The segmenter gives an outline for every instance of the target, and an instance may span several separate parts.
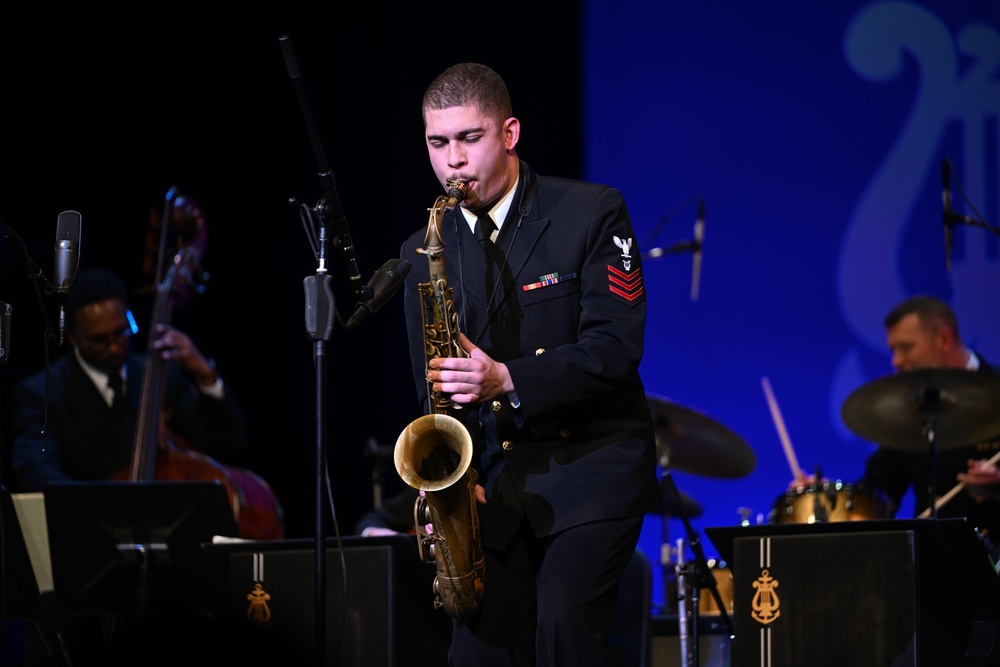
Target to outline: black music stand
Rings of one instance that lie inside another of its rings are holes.
[[[0,483],[0,528],[3,532],[0,542],[0,561],[4,565],[0,570],[0,621],[9,618],[32,618],[37,616],[41,595],[10,492]]]
[[[138,614],[153,613],[201,613],[210,602],[224,594],[228,582],[215,580],[206,566],[203,546],[217,535],[235,537],[239,534],[226,489],[217,481],[154,481],[146,482],[50,482],[44,493],[55,593],[63,609],[70,613]]]

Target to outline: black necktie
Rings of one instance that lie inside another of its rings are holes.
[[[108,377],[108,386],[115,392],[111,408],[112,419],[119,422],[119,435],[118,452],[127,452],[131,450],[135,433],[135,418],[124,391],[123,379],[119,373],[111,373]]]
[[[510,310],[517,309],[517,299],[505,299],[513,279],[507,263],[506,253],[495,243],[499,229],[488,214],[482,214],[478,216],[479,235],[486,258],[485,283],[486,313],[489,323],[489,341],[487,345],[487,353],[502,359],[512,358],[518,354],[519,344],[519,314]]]
[[[113,393],[112,412],[119,413],[125,407],[125,400],[122,376],[118,373],[112,373],[108,375],[108,386],[112,389]]]
[[[497,293],[497,283],[504,261],[504,255],[494,242],[494,236],[499,229],[487,212],[479,215],[477,220],[480,238],[486,258],[486,263],[484,291],[485,297],[491,306]]]
[[[487,243],[494,244],[495,239],[495,235],[498,230],[497,226],[489,214],[480,214],[477,219],[481,232],[481,237],[485,249]]]

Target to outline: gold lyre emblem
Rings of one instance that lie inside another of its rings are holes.
[[[759,577],[753,583],[753,587],[757,589],[752,601],[752,618],[763,624],[768,624],[780,617],[780,601],[775,590],[780,583],[770,576],[768,570],[764,569]]]
[[[259,627],[269,627],[271,620],[271,612],[268,605],[268,601],[272,597],[264,589],[261,583],[256,582],[252,591],[247,594],[247,598],[250,602],[247,612],[247,618],[250,623]]]

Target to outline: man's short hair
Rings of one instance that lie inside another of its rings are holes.
[[[923,327],[935,327],[948,326],[954,334],[956,339],[960,340],[959,328],[957,318],[950,306],[942,300],[930,295],[923,294],[908,298],[893,308],[885,317],[884,324],[886,330],[896,325],[904,317],[911,314],[916,315]]]
[[[478,63],[459,63],[448,68],[435,78],[425,91],[422,103],[422,111],[437,110],[460,106],[473,106],[488,117],[495,118],[500,125],[513,115],[511,103],[507,87],[500,75],[489,67]]]
[[[68,325],[72,326],[76,311],[84,306],[110,298],[119,298],[128,308],[128,293],[123,281],[113,272],[106,269],[97,268],[83,270],[78,273],[73,285],[68,299],[66,312]]]

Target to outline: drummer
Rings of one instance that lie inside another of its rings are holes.
[[[936,367],[962,368],[983,373],[997,373],[981,356],[966,346],[961,338],[957,318],[947,303],[932,296],[920,295],[905,300],[890,311],[884,321],[893,367],[897,372]],[[1000,447],[999,437],[992,442],[971,444],[966,447],[939,451],[937,457],[938,478],[934,487],[938,497],[961,481],[966,484],[965,490],[936,511],[940,518],[964,516],[983,533],[991,545],[1000,547],[1000,468],[987,461]],[[884,492],[896,508],[908,489],[912,487],[915,499],[915,516],[929,508],[930,462],[925,451],[905,451],[880,447],[867,459],[864,474],[857,486],[863,490],[867,487]]]
[[[999,373],[1000,369],[989,366],[983,358],[964,344],[954,312],[944,301],[929,295],[918,295],[905,300],[893,308],[884,319],[892,365],[897,372],[931,368],[961,368],[983,373]],[[965,517],[982,532],[993,549],[994,563],[1000,561],[1000,468],[988,461],[1000,448],[1000,434],[991,441],[937,451],[937,479],[933,482],[937,498],[961,482],[966,485],[962,492],[939,507],[936,514],[938,518]],[[857,491],[887,498],[894,514],[906,492],[912,488],[915,500],[914,515],[918,516],[929,508],[931,473],[928,452],[921,450],[908,451],[880,446],[867,459],[863,476],[855,486]]]

